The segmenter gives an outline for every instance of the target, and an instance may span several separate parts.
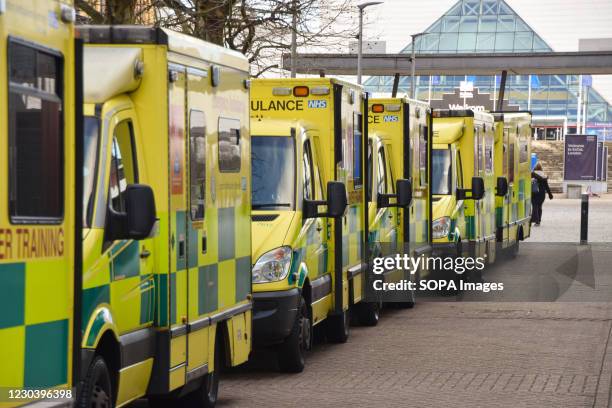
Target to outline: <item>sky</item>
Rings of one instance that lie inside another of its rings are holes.
[[[556,51],[578,51],[578,43],[581,38],[612,38],[612,0],[506,0],[507,4],[515,10],[536,33]],[[454,4],[457,0],[385,0],[384,4],[366,8],[364,40],[382,40],[387,42],[386,53],[397,53],[410,42],[410,34],[421,32],[436,20]],[[612,76],[593,76],[593,86],[612,104]]]

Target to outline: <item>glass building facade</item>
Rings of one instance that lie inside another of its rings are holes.
[[[424,35],[416,38],[415,47],[416,53],[523,53],[552,52],[552,48],[503,0],[460,0],[424,31]],[[585,133],[594,134],[612,141],[612,106],[593,88],[590,75],[509,75],[506,83],[505,104],[516,105],[533,113],[536,124],[540,119],[542,126],[538,129],[540,137],[564,131],[575,134],[577,118],[585,125]],[[442,99],[442,94],[455,92],[461,81],[471,81],[480,93],[490,93],[493,100],[499,90],[500,76],[419,76],[415,77],[417,97],[422,100]],[[369,77],[364,84],[367,90],[374,93],[391,93],[394,77],[387,76]],[[410,91],[410,77],[400,77],[399,94]],[[400,52],[409,54],[412,50],[411,43]]]

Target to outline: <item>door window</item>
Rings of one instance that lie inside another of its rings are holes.
[[[110,187],[109,191],[111,208],[117,212],[126,212],[125,193],[128,184],[133,184],[138,182],[138,174],[136,164],[136,157],[134,149],[133,132],[132,121],[126,120],[119,123],[115,128],[111,150],[111,158]]]
[[[314,200],[315,198],[315,182],[312,161],[312,153],[309,140],[304,143],[303,156],[303,170],[302,174],[303,182],[303,199]]]
[[[378,152],[378,156],[377,171],[378,171],[377,178],[377,194],[387,194],[387,181],[386,166],[386,162],[383,148],[379,148]]]

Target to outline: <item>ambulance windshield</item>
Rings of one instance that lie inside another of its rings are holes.
[[[295,142],[293,137],[287,136],[252,136],[252,209],[257,210],[294,210],[295,192]]]
[[[84,150],[83,173],[83,197],[84,201],[83,216],[83,225],[89,228],[94,197],[94,193],[96,166],[97,162],[99,139],[99,125],[100,121],[97,117],[89,116],[84,117]]]
[[[452,179],[451,174],[451,160],[450,149],[434,149],[432,152],[432,195],[447,195],[451,194]]]

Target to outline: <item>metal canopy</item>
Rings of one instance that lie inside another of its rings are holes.
[[[499,53],[433,54],[416,54],[416,75],[494,75],[506,70],[510,74],[612,74],[612,50],[608,51],[580,52]],[[356,75],[357,54],[298,54],[296,60],[297,72],[304,74]],[[363,75],[410,75],[411,65],[409,54],[364,54],[362,62]],[[283,67],[291,66],[291,54],[283,54]]]

